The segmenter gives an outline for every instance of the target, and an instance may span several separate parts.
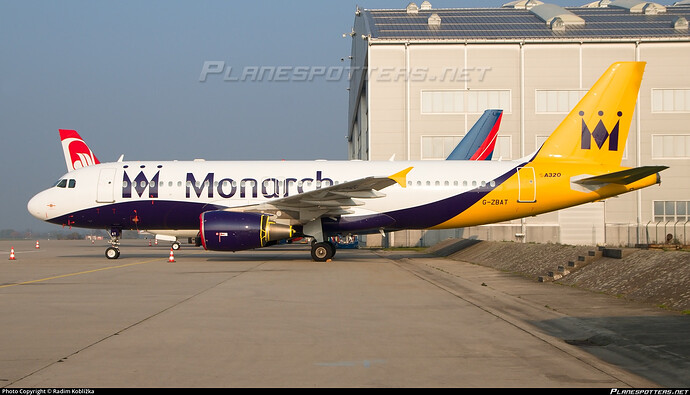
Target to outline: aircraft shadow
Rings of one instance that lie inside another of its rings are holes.
[[[690,315],[674,316],[593,317],[567,317],[531,323],[544,332],[579,348],[607,362],[625,369],[669,388],[690,388],[690,337],[687,332],[690,327]]]

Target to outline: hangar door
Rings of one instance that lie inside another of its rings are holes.
[[[558,212],[558,217],[560,228],[560,243],[572,245],[600,245],[605,243],[605,209],[604,202],[595,202],[560,210]]]

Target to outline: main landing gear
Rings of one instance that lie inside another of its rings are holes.
[[[119,244],[119,239],[121,235],[121,229],[113,228],[110,232],[111,241],[108,242],[112,245],[105,250],[105,256],[109,259],[117,259],[120,255],[119,247],[120,243]]]
[[[319,262],[325,262],[331,259],[335,255],[336,251],[336,246],[328,241],[322,242],[316,242],[311,245],[311,255],[313,260]]]

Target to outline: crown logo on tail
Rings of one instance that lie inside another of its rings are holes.
[[[590,131],[583,118],[582,121],[581,144],[581,149],[591,149],[592,138],[600,150],[608,140],[608,151],[618,151],[619,125],[620,120],[618,120],[612,130],[609,132],[601,119],[599,121],[593,131]],[[599,111],[598,114],[600,117],[604,115],[603,111]],[[617,115],[620,119],[622,112],[618,110]],[[580,111],[578,115],[584,116],[584,111]]]

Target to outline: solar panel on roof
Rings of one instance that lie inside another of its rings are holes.
[[[589,8],[567,7],[567,10],[585,20],[585,25],[569,26],[562,32],[554,32],[538,17],[526,10],[508,8],[419,10],[417,14],[408,14],[403,10],[364,10],[364,14],[369,23],[371,38],[386,40],[432,38],[441,40],[456,39],[519,39],[566,38],[570,39],[583,38],[686,38],[690,39],[690,33],[686,30],[679,31],[672,28],[672,20],[678,16],[683,16],[690,21],[690,7],[678,7],[668,6],[665,13],[650,15],[631,13],[627,10],[614,8]],[[438,28],[429,29],[428,18],[433,13],[437,13],[442,21]]]

